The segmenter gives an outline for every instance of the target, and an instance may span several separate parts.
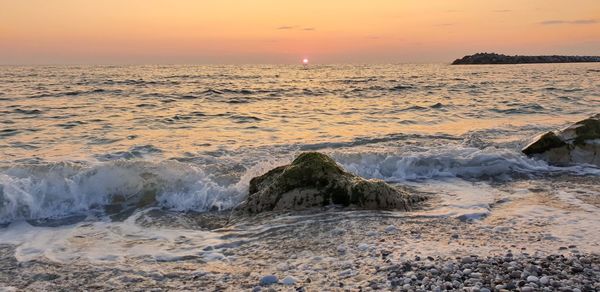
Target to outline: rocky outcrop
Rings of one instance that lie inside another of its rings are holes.
[[[554,164],[588,163],[600,166],[600,113],[578,122],[559,132],[548,132],[536,138],[534,142],[528,145],[522,150],[526,155],[540,158]]]
[[[363,209],[410,210],[416,202],[423,200],[423,196],[413,195],[392,186],[380,180],[367,180],[345,171],[329,156],[315,152],[301,153],[290,165],[278,167],[261,176],[253,178],[250,182],[248,198],[236,208],[235,212],[258,213],[266,211],[289,210],[300,210],[333,204],[345,206],[350,206]]]
[[[511,56],[493,53],[478,53],[476,54],[466,56],[460,59],[455,60],[452,64],[455,65],[465,65],[488,64],[516,64],[539,63],[570,63],[593,62],[600,62],[600,56],[561,56],[557,55],[547,56],[521,56],[519,55]]]

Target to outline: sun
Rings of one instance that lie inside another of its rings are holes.
[[[302,61],[303,64],[307,65],[309,62],[308,58],[304,58]]]

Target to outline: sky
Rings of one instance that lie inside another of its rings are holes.
[[[336,0],[45,0],[0,0],[0,64],[257,64],[295,64],[307,58],[313,63],[426,63],[449,62],[464,55],[479,52],[495,52],[509,54],[559,54],[600,55],[600,0]]]

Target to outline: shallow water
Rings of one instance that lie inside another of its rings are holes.
[[[332,155],[344,168],[359,175],[409,185],[420,191],[437,194],[436,202],[417,215],[450,217],[502,225],[510,218],[510,228],[521,228],[538,219],[559,226],[549,233],[564,240],[572,240],[576,229],[585,241],[600,242],[593,230],[600,222],[589,214],[598,213],[598,189],[587,186],[599,180],[600,168],[588,165],[557,167],[524,156],[518,151],[538,133],[564,126],[595,113],[600,109],[600,77],[597,64],[547,64],[496,66],[458,66],[436,65],[312,66],[306,69],[298,66],[162,66],[0,67],[0,223],[4,224],[0,242],[51,242],[58,251],[73,244],[73,234],[89,229],[99,233],[119,229],[121,233],[98,237],[129,246],[123,238],[140,236],[139,255],[158,250],[177,255],[168,245],[156,249],[155,231],[134,221],[142,210],[123,222],[114,222],[104,213],[118,195],[134,202],[149,192],[156,195],[159,207],[174,214],[231,208],[244,199],[250,178],[289,161],[300,151],[322,151]],[[178,234],[191,232],[189,225],[159,229],[166,242],[176,242]],[[32,220],[48,218],[76,226],[31,227]],[[200,229],[193,244],[206,244],[221,235]],[[25,259],[26,255],[54,254],[37,249],[20,249]],[[137,253],[129,249],[115,257]],[[548,196],[553,204],[537,201]],[[94,254],[93,244],[87,244],[88,252]],[[555,188],[544,188],[552,182]]]

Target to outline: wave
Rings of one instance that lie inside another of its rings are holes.
[[[400,141],[415,139],[440,140],[457,141],[463,140],[463,138],[445,134],[432,135],[412,134],[397,133],[395,134],[391,134],[379,137],[358,137],[350,141],[342,142],[327,142],[299,145],[299,149],[303,151],[315,151],[330,148],[341,148],[361,146],[365,145],[382,143]]]
[[[232,208],[244,200],[250,179],[275,167],[289,162],[294,156],[288,153],[281,158],[249,163],[240,170],[232,180],[223,180],[223,174],[231,174],[227,167],[219,169],[204,163],[192,163],[170,160],[155,162],[140,159],[107,161],[94,163],[70,162],[27,164],[17,164],[0,170],[0,223],[21,220],[56,218],[99,212],[106,215],[119,210],[142,208],[153,204],[173,211],[195,211],[224,210]],[[482,149],[458,146],[452,148],[434,149],[411,148],[404,153],[392,152],[351,152],[336,150],[328,152],[347,170],[363,177],[381,179],[392,182],[454,178],[469,180],[485,180],[504,181],[523,177],[527,178],[555,174],[600,175],[600,169],[591,166],[581,165],[566,167],[553,167],[543,161],[531,159],[514,150],[491,147]]]
[[[224,210],[232,208],[244,199],[250,179],[286,162],[268,160],[246,169],[236,182],[224,182],[218,178],[219,173],[212,173],[198,166],[173,160],[154,162],[139,160],[119,160],[95,163],[71,162],[62,162],[16,165],[0,170],[0,224],[19,220],[25,220],[49,218],[60,218],[97,211],[103,213],[130,207],[143,207],[150,203],[175,211],[193,211]]]
[[[600,169],[592,166],[581,165],[566,167],[557,167],[549,165],[543,161],[529,158],[512,149],[500,149],[493,147],[488,147],[483,149],[457,146],[456,148],[434,149],[410,152],[401,154],[393,153],[333,153],[334,158],[349,171],[364,177],[382,179],[388,181],[397,181],[435,179],[453,177],[467,179],[482,179],[509,180],[516,177],[527,176],[546,175],[556,173],[566,173],[578,175],[600,175]]]
[[[119,89],[109,90],[108,89],[96,88],[97,89],[84,90],[80,90],[64,91],[56,93],[43,93],[29,96],[27,97],[33,99],[38,98],[54,97],[77,96],[88,95],[105,94],[123,95],[124,91]]]

